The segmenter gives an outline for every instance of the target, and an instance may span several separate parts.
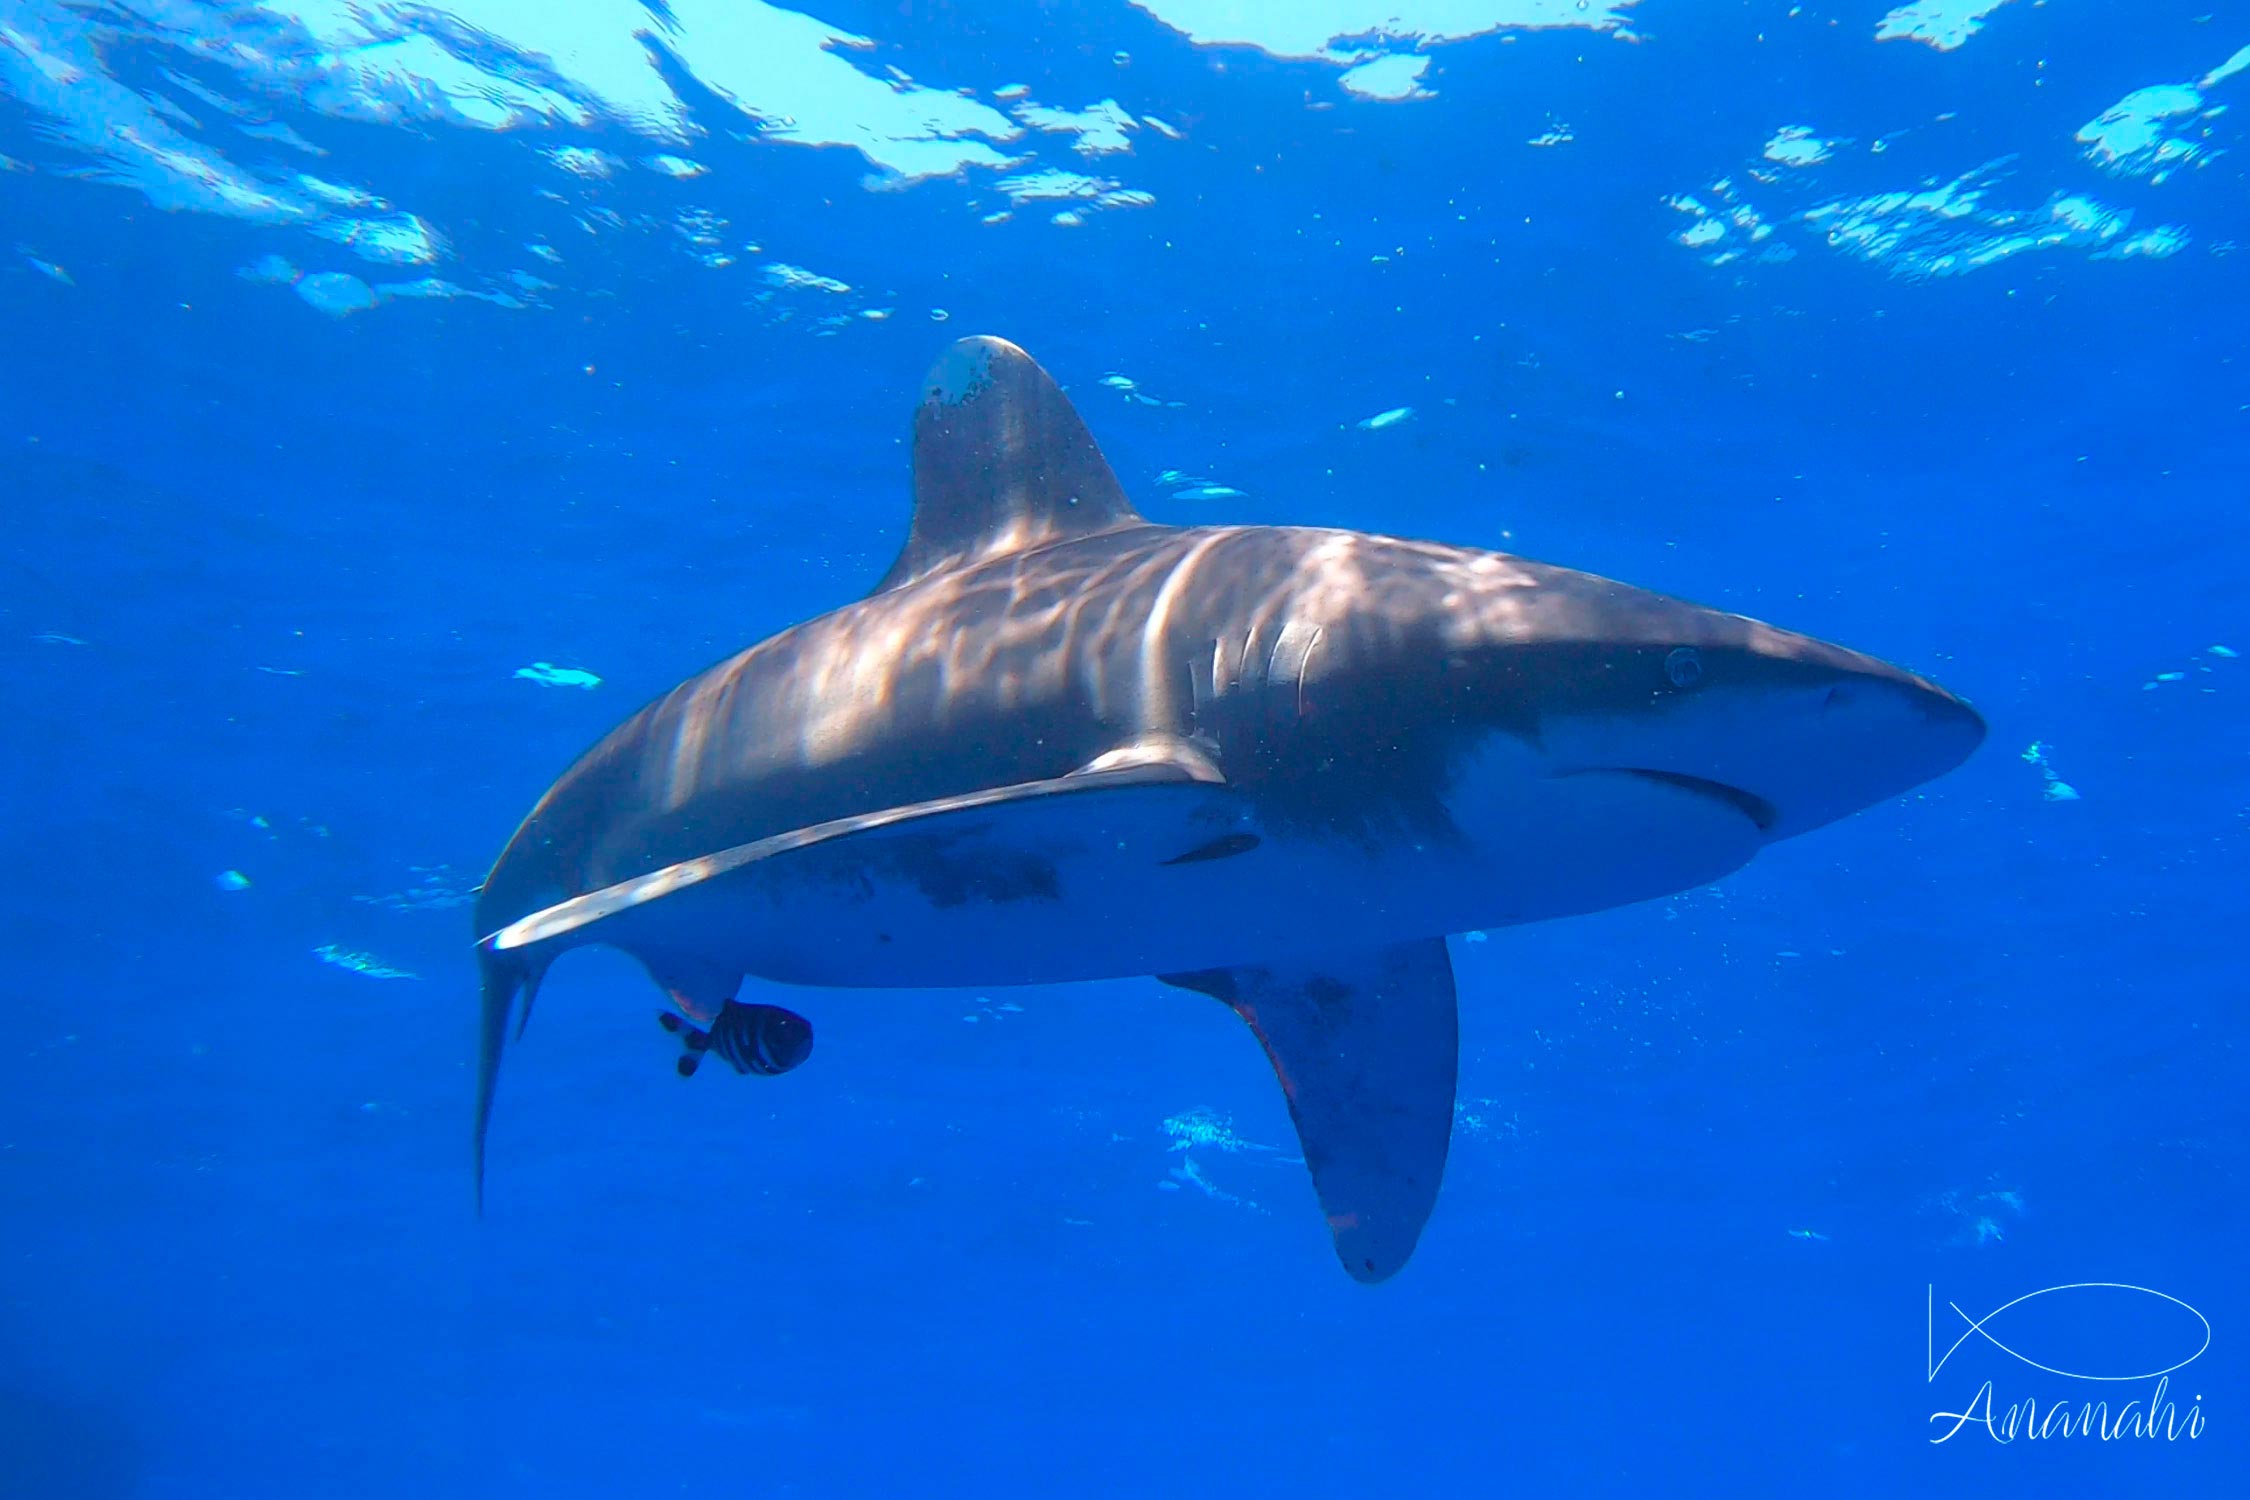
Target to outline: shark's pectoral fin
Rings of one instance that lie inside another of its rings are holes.
[[[1240,838],[1248,809],[1202,753],[1186,741],[1154,735],[1119,748],[1064,776],[1000,787],[837,819],[686,860],[535,911],[482,940],[482,949],[493,959],[543,967],[557,951],[584,943],[607,942],[643,956],[658,981],[691,1017],[706,1018],[733,994],[744,965],[713,956],[713,939],[728,952],[750,933],[767,933],[781,950],[803,941],[807,922],[825,922],[815,947],[857,942],[941,943],[948,915],[970,906],[1101,899],[1102,893],[1187,854],[1200,859]],[[791,978],[787,968],[759,972]]]
[[[1372,1284],[1396,1273],[1410,1257],[1439,1190],[1451,1134],[1458,1052],[1455,985],[1444,938],[1431,938],[1341,957],[1162,976],[1163,982],[1212,995],[1226,1002],[1249,1024],[1263,1045],[1284,1090],[1339,1258],[1353,1278]]]

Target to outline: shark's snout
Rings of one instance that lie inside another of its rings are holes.
[[[1657,631],[1620,641],[1612,655],[1577,670],[1604,687],[1560,700],[1539,720],[1552,774],[1624,773],[1730,808],[1752,824],[1761,843],[1795,836],[1904,793],[1955,768],[1983,741],[1985,723],[1966,702],[1930,681],[1873,657],[1733,616],[1683,607],[1664,621],[1674,646]]]
[[[1967,702],[1933,683],[1885,668],[1887,675],[1870,680],[1848,680],[1831,686],[1821,699],[1823,720],[1834,720],[1839,736],[1866,739],[1885,747],[1910,785],[1937,778],[1961,764],[1982,743],[1988,729],[1981,715]]]
[[[1936,685],[1878,662],[1869,669],[1852,671],[1817,689],[1817,697],[1794,714],[1779,704],[1772,743],[1762,749],[1754,775],[1765,783],[1779,815],[1769,837],[1790,837],[1901,794],[1956,768],[1978,747],[1987,732],[1983,720],[1966,702]]]
[[[1767,840],[1792,837],[1907,792],[1956,768],[1981,744],[1987,730],[1981,716],[1959,696],[1888,663],[1824,643],[1775,635],[1770,642],[1749,642],[1736,661],[1713,673],[1714,685],[1702,697],[1683,700],[1651,736],[1667,752],[1653,768],[1731,788],[1746,807],[1762,808],[1761,831]]]

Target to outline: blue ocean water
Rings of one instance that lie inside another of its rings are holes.
[[[2242,902],[2250,861],[2250,276],[2250,12],[2225,0],[1753,0],[1217,0],[395,3],[0,2],[0,851],[0,997],[0,1495],[1367,1494],[2229,1495],[2244,1483]],[[482,1221],[469,1188],[476,986],[466,899],[529,804],[594,738],[695,670],[872,587],[906,533],[908,415],[931,358],[970,332],[1014,339],[1064,382],[1137,503],[1156,521],[1326,524],[1520,551],[1838,639],[1928,673],[1976,702],[1993,733],[1965,768],[1671,900],[1453,941],[1462,1002],[1461,1105],[1444,1194],[1412,1265],[1373,1289],[1337,1271],[1268,1064],[1225,1009],[1145,979],[1031,991],[801,994],[821,1051],[787,1078],[676,1077],[645,976],[608,952],[560,966],[505,1077]],[[2001,1437],[2010,1407],[2170,1402],[2171,1438]]]

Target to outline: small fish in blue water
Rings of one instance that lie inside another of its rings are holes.
[[[723,1002],[707,1030],[700,1029],[670,1011],[658,1014],[663,1029],[681,1038],[684,1048],[675,1068],[682,1077],[694,1076],[705,1053],[716,1054],[742,1074],[756,1073],[769,1076],[789,1071],[803,1063],[812,1051],[813,1035],[810,1021],[784,1008],[765,1004],[747,1004],[731,999]]]
[[[29,266],[61,285],[75,287],[75,280],[67,270],[59,264],[42,258],[35,254],[26,246],[18,245],[17,250]]]
[[[575,687],[591,691],[600,686],[603,680],[597,675],[583,669],[563,667],[544,661],[539,661],[515,671],[512,677],[551,687]]]

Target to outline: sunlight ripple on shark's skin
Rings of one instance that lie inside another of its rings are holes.
[[[1870,657],[1747,619],[1514,556],[1339,530],[1253,526],[1169,528],[1139,518],[1061,389],[1015,345],[979,337],[953,345],[928,376],[914,425],[914,511],[907,545],[873,595],[754,645],[652,703],[586,753],[535,806],[493,868],[475,907],[484,999],[476,1135],[479,1189],[494,1083],[511,1016],[564,950],[601,943],[636,956],[684,1014],[682,1073],[714,1052],[743,1072],[787,1072],[811,1052],[810,1024],[783,1007],[736,999],[744,976],[805,986],[1000,986],[1148,975],[1225,1001],[1250,1024],[1280,1077],[1340,1260],[1356,1279],[1378,1282],[1405,1264],[1434,1203],[1449,1142],[1456,1071],[1456,997],[1445,935],[1602,910],[1715,881],[1764,847],[1882,801],[1954,768],[1984,736],[1973,709],[1928,681]]]

